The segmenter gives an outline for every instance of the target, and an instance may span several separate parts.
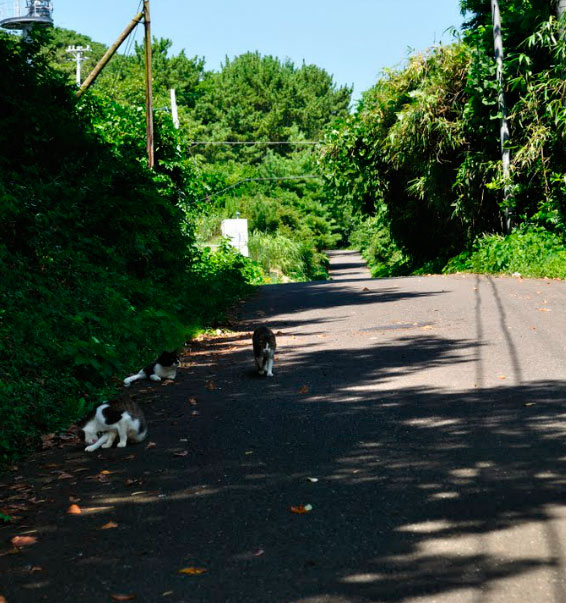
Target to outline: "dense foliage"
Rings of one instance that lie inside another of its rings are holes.
[[[334,211],[352,215],[350,240],[363,248],[376,274],[400,274],[420,270],[440,270],[453,255],[485,245],[485,233],[504,235],[503,210],[510,211],[514,227],[533,227],[528,231],[544,238],[543,231],[563,237],[566,206],[564,177],[565,153],[564,68],[566,59],[563,27],[554,17],[554,4],[546,0],[512,0],[501,3],[505,53],[505,93],[511,125],[511,182],[504,182],[500,162],[498,93],[493,55],[493,32],[489,2],[466,0],[461,3],[467,18],[461,41],[412,56],[404,68],[386,72],[374,87],[365,93],[356,111],[329,133],[323,155],[328,194],[333,197]],[[502,190],[507,186],[511,194],[505,204]],[[522,236],[508,239],[512,249]],[[524,273],[533,272],[525,265]]]
[[[164,348],[180,347],[195,327],[215,321],[230,300],[244,293],[259,276],[258,268],[225,246],[216,254],[199,250],[182,204],[179,186],[191,178],[190,172],[174,175],[174,151],[167,142],[166,127],[161,132],[163,159],[156,174],[146,169],[140,157],[138,124],[127,108],[94,96],[78,106],[64,76],[50,68],[39,51],[39,43],[23,44],[9,35],[0,37],[0,387],[0,459],[5,459],[43,433],[66,424],[115,387],[115,379],[148,362]]]

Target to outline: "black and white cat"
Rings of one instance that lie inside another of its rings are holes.
[[[101,404],[84,419],[82,426],[86,446],[85,451],[91,452],[100,448],[110,448],[118,436],[118,447],[126,447],[127,441],[138,442],[144,440],[147,434],[147,426],[144,414],[138,404],[130,400],[118,400]]]
[[[253,348],[256,366],[259,374],[261,375],[265,374],[269,377],[273,377],[273,364],[276,347],[276,337],[272,330],[265,326],[261,326],[256,328],[253,334]]]
[[[175,352],[164,351],[155,362],[145,367],[136,374],[125,378],[123,382],[126,387],[129,387],[132,382],[148,378],[154,381],[160,381],[163,379],[175,379],[176,375],[176,370],[180,363],[179,355]]]

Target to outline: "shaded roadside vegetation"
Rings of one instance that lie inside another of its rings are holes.
[[[153,360],[162,349],[179,348],[200,329],[217,324],[229,306],[265,280],[326,278],[326,258],[322,251],[336,242],[335,228],[322,201],[322,189],[312,145],[293,145],[288,142],[320,138],[325,124],[348,109],[350,89],[337,89],[326,72],[313,66],[292,64],[252,52],[226,64],[221,73],[204,72],[204,59],[168,55],[170,41],[154,39],[156,170],[145,168],[145,129],[142,48],[137,44],[132,55],[115,57],[92,90],[77,103],[64,49],[70,44],[92,43],[82,35],[55,29],[26,44],[11,35],[0,35],[0,461],[4,463],[39,440],[40,435],[63,428],[101,400],[114,395],[122,377]],[[254,262],[234,252],[219,236],[221,218],[234,216],[237,211],[248,217],[252,233],[250,245]],[[188,143],[198,138],[210,141],[282,141],[271,152],[259,146],[198,146]],[[177,89],[181,128],[175,129],[168,106],[169,88]],[[104,46],[92,42],[94,62],[105,51]]]
[[[499,123],[490,3],[462,0],[461,7],[468,19],[459,41],[449,46],[439,46],[412,56],[404,68],[387,71],[372,89],[366,91],[354,114],[336,124],[327,136],[327,143],[323,151],[323,168],[336,214],[350,215],[344,235],[363,252],[375,275],[464,270],[487,272],[518,272],[532,276],[566,277],[564,233],[566,210],[564,76],[566,43],[552,3],[545,0],[511,0],[501,5],[505,51],[505,92],[510,116],[512,161],[510,182],[504,182],[500,164]],[[514,232],[507,237],[502,223],[504,186],[511,192],[507,207],[513,219]]]
[[[179,203],[182,179],[172,175],[167,160],[152,174],[141,164],[135,137],[113,136],[110,125],[117,109],[93,96],[78,107],[65,77],[48,67],[38,52],[39,44],[23,44],[11,37],[0,38],[0,327],[0,459],[6,460],[29,445],[42,433],[61,428],[116,388],[113,379],[149,361],[160,349],[180,347],[195,329],[217,321],[230,302],[247,293],[260,278],[260,270],[249,261],[224,246],[216,254],[196,247],[194,231]]]

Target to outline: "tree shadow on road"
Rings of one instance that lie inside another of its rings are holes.
[[[227,334],[217,337],[218,360],[211,388],[209,364],[195,364],[184,388],[167,388],[168,397],[147,409],[153,448],[138,447],[105,451],[92,458],[79,451],[66,462],[89,469],[76,487],[83,489],[84,504],[103,511],[82,518],[45,514],[36,551],[28,553],[24,562],[43,566],[42,577],[25,575],[19,556],[10,557],[13,600],[81,600],[79,584],[99,584],[102,591],[138,592],[140,600],[155,601],[171,590],[175,601],[307,602],[324,601],[403,601],[428,595],[452,597],[463,588],[474,588],[478,602],[499,582],[512,578],[526,585],[533,576],[545,575],[553,586],[552,601],[566,602],[563,584],[564,560],[560,526],[565,524],[564,491],[566,480],[564,381],[543,380],[524,384],[462,390],[416,385],[396,390],[396,378],[450,365],[457,371],[474,367],[480,348],[476,342],[416,334],[370,347],[338,349],[298,349],[281,362],[274,380],[250,378],[251,355],[244,334]],[[206,566],[207,574],[191,577],[177,574],[183,566]],[[290,506],[310,503],[314,510],[301,516],[290,511]],[[109,469],[107,480],[92,480],[93,469]],[[110,518],[120,527],[102,532],[99,527]],[[58,572],[56,566],[71,565],[73,572]],[[187,396],[194,396],[198,406],[188,405]],[[322,381],[313,378],[314,372],[325,375]],[[21,589],[35,583],[37,589]]]

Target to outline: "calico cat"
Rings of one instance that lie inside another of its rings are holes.
[[[101,404],[86,417],[82,424],[86,446],[85,451],[91,452],[100,448],[110,448],[118,436],[119,438],[118,447],[125,447],[128,440],[134,442],[140,442],[147,436],[147,426],[144,414],[138,404],[130,400],[118,400]]]
[[[262,375],[266,373],[268,377],[273,377],[273,363],[276,346],[276,337],[272,330],[265,326],[262,326],[255,329],[253,336],[253,348],[256,366],[259,374]]]
[[[176,375],[176,370],[180,363],[179,355],[174,351],[172,352],[164,351],[155,362],[145,367],[136,374],[125,378],[123,382],[126,387],[129,387],[132,382],[148,378],[154,381],[160,381],[165,378],[170,379],[175,379]]]

